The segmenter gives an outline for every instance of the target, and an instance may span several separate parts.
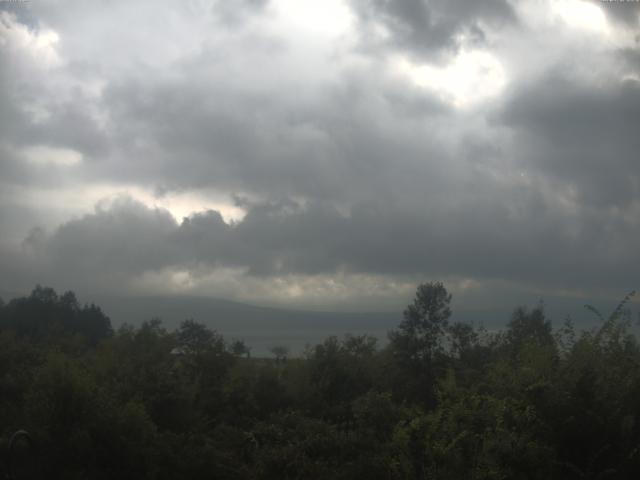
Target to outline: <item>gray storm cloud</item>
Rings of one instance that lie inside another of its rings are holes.
[[[468,36],[474,43],[481,44],[485,41],[485,26],[499,26],[518,21],[510,2],[503,0],[482,0],[471,2],[463,0],[440,0],[427,2],[420,0],[358,0],[354,3],[355,9],[362,24],[362,31],[367,42],[371,41],[367,30],[377,24],[389,30],[390,34],[382,46],[409,50],[412,54],[429,58],[439,58],[460,48],[461,36]]]
[[[592,3],[609,23],[606,31],[565,23],[553,13],[553,2],[461,1],[355,1],[333,12],[348,15],[345,30],[335,34],[324,24],[315,30],[296,27],[310,18],[286,16],[295,9],[284,1],[246,1],[229,6],[228,2],[140,2],[135,9],[127,2],[102,3],[41,1],[21,12],[19,5],[2,5],[0,28],[0,288],[12,291],[40,282],[105,290],[125,289],[149,273],[190,272],[194,279],[226,269],[237,269],[248,282],[297,277],[331,279],[332,275],[367,275],[385,279],[454,278],[485,282],[511,282],[531,289],[596,291],[634,288],[640,233],[640,175],[637,128],[640,123],[640,51],[637,40],[637,10]],[[192,200],[181,216],[161,205],[178,196],[203,198],[212,192],[227,203],[220,209]],[[485,63],[454,66],[480,52],[501,67],[492,71]],[[468,80],[467,103],[457,104],[447,92]],[[245,216],[229,220],[225,208],[242,210]],[[567,8],[582,8],[584,2],[566,0]],[[540,53],[547,44],[555,45],[554,52]],[[428,83],[440,74],[445,79],[439,84]],[[494,90],[482,92],[487,81]]]
[[[326,205],[312,204],[301,206],[289,202],[252,206],[242,221],[227,225],[216,210],[195,214],[177,223],[166,210],[149,208],[130,198],[122,197],[108,205],[99,206],[95,212],[64,224],[49,234],[36,230],[23,243],[23,255],[42,278],[64,280],[65,284],[100,284],[169,268],[184,271],[225,267],[246,269],[248,274],[266,279],[289,274],[314,275],[340,272],[369,274],[459,276],[518,282],[540,282],[559,288],[570,288],[576,285],[595,287],[606,274],[608,285],[623,288],[634,280],[635,273],[626,266],[637,263],[640,259],[627,253],[633,251],[633,240],[640,232],[636,223],[615,215],[603,222],[601,217],[585,214],[578,217],[560,214],[541,197],[527,199],[525,210],[515,216],[505,205],[464,205],[452,210],[409,211],[384,205],[356,206],[346,215]]]
[[[516,130],[520,145],[524,147],[527,155],[526,165],[553,179],[558,187],[575,189],[582,205],[619,206],[624,207],[637,201],[640,195],[640,163],[637,158],[640,147],[640,139],[636,134],[640,119],[640,81],[628,80],[610,84],[605,88],[589,88],[576,79],[554,72],[535,84],[526,86],[503,105],[500,121]]]

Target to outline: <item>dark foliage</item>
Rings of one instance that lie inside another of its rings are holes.
[[[59,296],[52,289],[37,287],[30,296],[0,304],[0,449],[6,455],[10,435],[23,427],[29,431],[35,448],[13,458],[21,478],[82,479],[477,479],[631,479],[640,476],[640,349],[626,307],[630,296],[607,318],[600,314],[600,327],[577,333],[569,322],[555,333],[541,305],[531,310],[516,308],[505,332],[490,333],[470,325],[449,322],[451,296],[440,282],[421,285],[403,320],[383,349],[369,336],[331,337],[308,350],[303,358],[291,357],[285,349],[274,349],[274,359],[250,358],[248,347],[240,340],[228,341],[204,325],[188,319],[174,332],[166,331],[159,320],[146,321],[136,328],[125,325],[113,333],[108,318],[95,306],[80,306],[72,292]]]
[[[56,337],[72,335],[82,335],[92,346],[112,334],[110,319],[94,304],[81,306],[78,302],[73,292],[67,292],[59,297],[53,289],[36,286],[29,296],[12,300],[5,306],[0,305],[2,312],[0,316],[0,328],[4,330],[10,330],[21,336],[33,341],[49,341]]]

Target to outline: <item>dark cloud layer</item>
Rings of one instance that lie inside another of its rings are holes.
[[[607,17],[611,19],[618,24],[634,28],[640,28],[640,5],[634,1],[600,1],[590,0],[602,8]]]
[[[489,24],[494,26],[516,22],[516,16],[509,2],[505,0],[481,0],[470,2],[463,0],[438,0],[434,1],[418,0],[357,0],[355,4],[355,10],[364,25],[365,43],[372,41],[371,37],[366,35],[368,28],[377,23],[387,29],[391,36],[386,40],[390,45],[427,58],[438,58],[444,53],[451,53],[459,48],[462,34],[466,36],[474,43],[484,43],[485,38],[484,25]]]
[[[640,163],[637,156],[640,151],[640,138],[637,134],[640,123],[640,81],[628,80],[595,87],[581,84],[580,80],[566,76],[559,72],[554,72],[532,84],[524,86],[504,105],[500,120],[504,124],[517,129],[521,146],[526,156],[526,165],[530,170],[540,172],[550,177],[557,186],[576,190],[579,202],[583,204],[624,207],[640,199]]]
[[[215,210],[196,214],[178,224],[167,211],[149,208],[129,198],[122,198],[108,206],[99,207],[94,213],[64,224],[49,235],[35,231],[24,244],[25,254],[41,260],[35,266],[43,277],[64,276],[66,282],[102,283],[117,278],[125,278],[171,267],[196,272],[203,267],[230,267],[248,269],[249,274],[266,278],[286,274],[318,275],[337,272],[380,274],[422,274],[435,277],[448,275],[520,282],[541,282],[561,288],[569,288],[576,284],[596,286],[605,274],[609,286],[623,288],[633,281],[635,273],[627,267],[640,261],[632,246],[640,233],[639,226],[617,214],[606,218],[586,213],[578,218],[555,211],[541,198],[528,200],[526,210],[515,217],[505,205],[465,205],[449,211],[428,210],[418,211],[397,210],[387,205],[355,207],[345,215],[326,205],[312,204],[303,207],[290,202],[253,206],[243,221],[229,225]]]
[[[345,85],[325,93],[311,104],[283,105],[281,98],[262,94],[247,96],[241,92],[226,91],[215,86],[195,86],[188,90],[172,86],[146,86],[139,84],[125,84],[106,91],[105,97],[116,126],[114,130],[119,145],[131,145],[136,157],[134,165],[127,159],[128,168],[117,170],[110,168],[104,175],[123,175],[118,180],[140,176],[142,180],[152,177],[169,186],[200,187],[212,185],[237,191],[246,190],[276,197],[295,195],[346,200],[369,195],[371,191],[383,192],[403,187],[405,182],[428,174],[433,180],[445,174],[438,163],[446,154],[438,144],[438,129],[429,129],[429,117],[447,115],[446,108],[436,101],[402,91],[392,84],[385,86],[385,97],[380,98],[375,88],[379,86],[364,78],[347,79]],[[411,135],[422,135],[420,145],[411,145]],[[190,168],[176,168],[176,157]],[[378,123],[371,123],[371,115],[380,116]],[[144,145],[137,147],[135,141],[144,138]]]
[[[614,5],[597,5],[610,20],[608,33],[559,20],[548,4],[543,20],[526,18],[527,6],[501,0],[464,1],[362,0],[343,5],[352,16],[345,32],[333,33],[339,11],[327,24],[313,25],[314,18],[279,18],[289,5],[276,0],[247,0],[230,6],[228,2],[140,2],[135,9],[128,2],[62,4],[44,0],[18,16],[0,11],[0,228],[6,232],[0,242],[0,287],[12,290],[39,282],[108,290],[127,289],[135,282],[186,273],[193,282],[226,269],[240,270],[242,279],[275,285],[283,278],[328,278],[339,275],[361,275],[387,279],[446,278],[470,279],[478,284],[500,281],[540,291],[626,289],[634,287],[640,234],[640,174],[638,128],[640,121],[639,46],[633,35],[634,24]],[[186,218],[152,204],[187,197]],[[245,217],[228,220],[232,209],[244,211]],[[555,51],[540,55],[541,45],[553,44]],[[397,57],[409,59],[406,68],[397,65]],[[92,208],[102,193],[110,199]]]

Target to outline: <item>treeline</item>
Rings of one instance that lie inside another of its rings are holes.
[[[187,319],[175,332],[166,331],[159,320],[146,321],[140,327],[124,326],[113,332],[108,318],[96,305],[81,306],[71,292],[58,296],[52,289],[37,287],[30,296],[0,304],[0,447],[5,456],[10,434],[24,427],[34,440],[34,451],[17,468],[19,478],[79,479],[549,479],[632,479],[640,475],[640,348],[625,307],[630,295],[594,330],[577,332],[569,322],[555,332],[542,307],[516,309],[505,331],[497,333],[451,321],[451,296],[440,282],[420,285],[399,326],[389,334],[389,344],[380,349],[371,336],[331,337],[307,350],[302,358],[253,359],[242,342],[229,342],[202,324]]]

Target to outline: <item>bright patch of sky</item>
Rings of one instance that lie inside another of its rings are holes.
[[[459,108],[469,107],[500,94],[506,83],[506,74],[499,60],[493,55],[486,51],[474,50],[469,51],[463,50],[447,64],[442,66],[415,63],[404,57],[398,58],[395,62],[396,68],[410,80],[413,84],[433,91],[445,101]]]

